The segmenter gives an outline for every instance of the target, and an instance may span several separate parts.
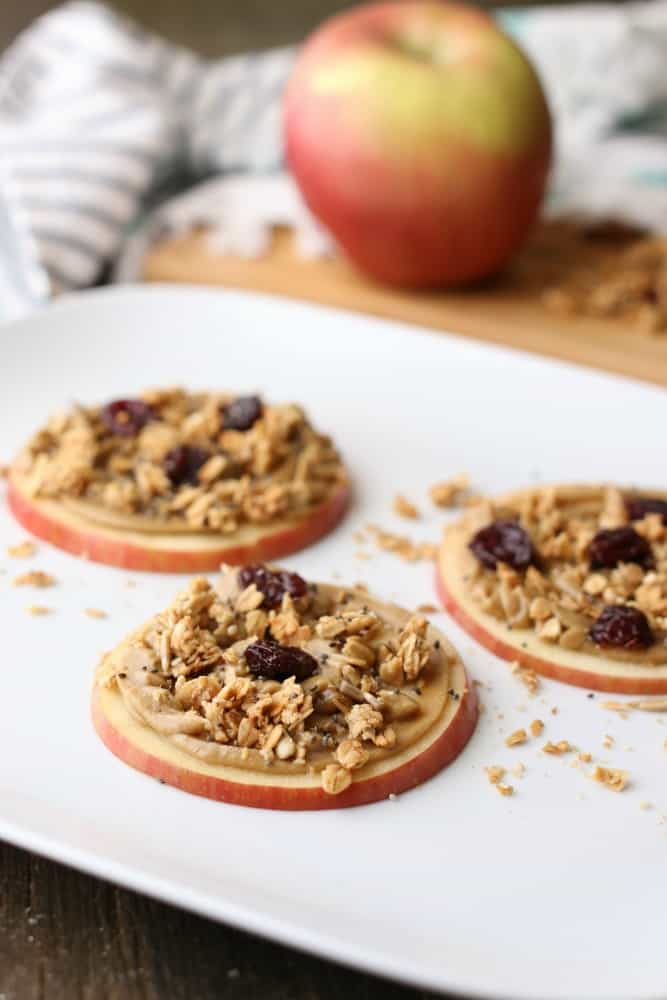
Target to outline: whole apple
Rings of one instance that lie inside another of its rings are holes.
[[[405,286],[424,287],[466,282],[486,276],[500,269],[520,246],[537,215],[544,191],[551,155],[551,119],[536,71],[517,45],[483,12],[465,5],[427,0],[368,4],[330,19],[313,34],[301,51],[286,90],[284,124],[287,162],[309,208],[359,267],[377,280]]]

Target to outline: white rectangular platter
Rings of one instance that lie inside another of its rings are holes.
[[[442,612],[433,618],[457,643],[480,688],[485,709],[472,742],[450,769],[397,800],[349,810],[294,814],[244,809],[190,797],[126,768],[99,743],[88,717],[90,682],[99,654],[164,605],[184,582],[179,576],[133,574],[80,561],[41,543],[31,560],[9,559],[5,549],[26,537],[0,500],[0,625],[2,640],[0,739],[0,837],[176,904],[332,958],[424,986],[492,998],[653,998],[667,993],[664,947],[664,901],[667,890],[667,757],[662,716],[634,713],[624,720],[600,707],[606,697],[548,682],[531,698],[506,666],[467,638]],[[477,490],[497,491],[537,481],[615,480],[665,486],[664,444],[667,394],[659,389],[550,361],[342,312],[247,294],[153,287],[99,291],[66,301],[0,331],[0,460],[7,461],[50,411],[78,400],[91,403],[131,394],[148,385],[173,384],[262,392],[273,399],[302,401],[316,425],[333,433],[355,479],[352,513],[332,536],[285,562],[313,580],[365,581],[378,596],[410,606],[435,600],[429,563],[409,565],[352,537],[370,521],[422,540],[437,540],[447,516],[428,504],[428,485],[467,469]],[[589,768],[540,753],[541,741],[508,750],[504,737],[537,717],[546,721],[545,739],[563,739],[630,773],[631,785],[620,795],[589,780]],[[526,769],[512,798],[502,798],[486,779],[486,765],[514,766],[520,760]],[[11,584],[15,574],[40,568],[57,576],[58,587],[35,594]],[[392,499],[399,490],[420,506],[425,516],[413,525],[391,514]],[[37,619],[24,610],[31,603],[48,604],[54,613]],[[104,621],[84,616],[90,606],[107,611]]]

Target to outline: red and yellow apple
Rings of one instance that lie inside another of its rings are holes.
[[[288,518],[268,525],[242,525],[234,536],[227,538],[209,533],[155,533],[118,527],[89,516],[77,506],[49,499],[35,499],[22,489],[19,477],[10,473],[7,496],[10,509],[22,526],[37,537],[73,554],[97,562],[130,570],[194,573],[217,570],[221,563],[238,564],[271,561],[304,548],[330,532],[344,515],[350,496],[349,485],[342,485],[325,501],[301,517]]]
[[[378,280],[403,286],[423,287],[465,282],[485,277],[500,269],[520,246],[537,215],[544,191],[551,155],[551,119],[543,91],[531,63],[513,41],[483,12],[462,4],[419,0],[365,5],[330,19],[305,44],[286,89],[284,117],[287,162],[308,206],[359,268]]]

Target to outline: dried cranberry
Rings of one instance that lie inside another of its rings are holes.
[[[640,497],[634,497],[626,499],[626,507],[630,520],[634,521],[643,519],[647,514],[658,514],[662,515],[663,524],[667,525],[667,500],[658,498]]]
[[[655,640],[649,623],[643,612],[636,608],[625,605],[609,605],[604,607],[599,616],[589,630],[589,637],[597,645],[603,648],[622,648],[628,650],[637,650],[649,648]]]
[[[272,571],[261,565],[249,565],[244,567],[239,571],[238,578],[239,585],[244,589],[253,583],[264,596],[264,607],[275,608],[279,606],[285,593],[289,593],[293,597],[298,598],[304,596],[307,592],[307,582],[298,574],[285,571]]]
[[[109,431],[115,434],[123,436],[134,436],[151,420],[154,414],[150,406],[141,400],[137,399],[124,399],[114,401],[103,407],[100,412],[100,418]]]
[[[163,458],[163,467],[165,472],[174,486],[179,486],[185,483],[196,484],[198,471],[209,457],[208,452],[201,448],[185,445],[180,445],[169,450]]]
[[[647,567],[653,564],[652,552],[649,543],[630,526],[625,526],[620,528],[600,530],[591,541],[588,548],[591,569],[613,568],[620,563],[634,563]]]
[[[222,408],[223,429],[243,431],[250,429],[262,414],[262,404],[259,396],[246,396],[237,398]]]
[[[293,676],[299,682],[312,675],[318,667],[317,660],[306,651],[297,647],[284,646],[268,640],[258,640],[246,648],[245,657],[249,669],[252,674],[267,679],[281,681]]]
[[[476,533],[469,544],[469,548],[481,563],[489,569],[495,569],[498,562],[505,563],[517,570],[525,568],[535,561],[535,553],[530,536],[517,520],[496,520]]]

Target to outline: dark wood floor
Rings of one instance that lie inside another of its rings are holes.
[[[141,897],[0,843],[0,1000],[344,1000],[425,1000],[432,995],[375,979],[290,950]]]
[[[203,53],[211,56],[293,42],[303,37],[325,17],[354,4],[351,0],[111,0],[110,4],[178,43],[191,46]],[[23,27],[29,23],[40,13],[56,5],[48,0],[0,0],[0,48]]]

